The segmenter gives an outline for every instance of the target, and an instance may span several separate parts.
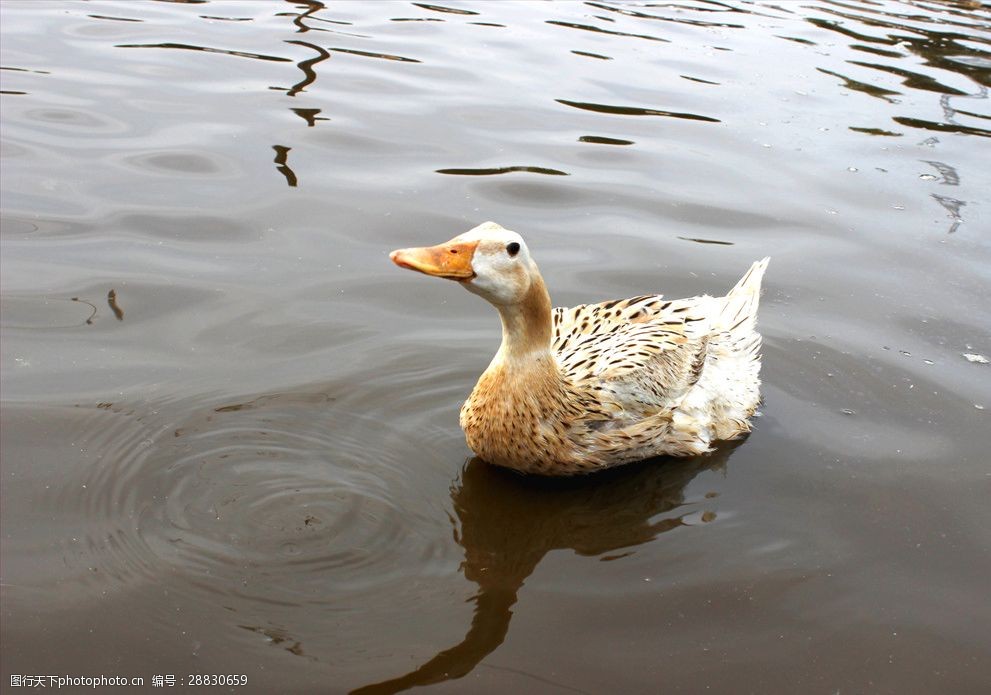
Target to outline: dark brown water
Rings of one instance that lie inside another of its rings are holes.
[[[963,2],[402,2],[1,2],[2,32],[2,688],[13,675],[138,677],[175,676],[178,689],[193,674],[245,674],[249,683],[230,692],[384,693],[423,684],[443,693],[986,693],[991,686],[991,364],[991,117],[991,8]],[[529,481],[471,460],[457,424],[458,408],[500,340],[495,312],[454,285],[396,270],[386,256],[395,247],[437,243],[490,218],[527,236],[558,305],[660,291],[671,297],[726,291],[754,259],[772,255],[761,312],[766,403],[750,439],[697,460],[657,461],[574,482]]]

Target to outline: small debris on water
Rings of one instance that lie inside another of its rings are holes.
[[[846,415],[851,415],[851,416],[856,414],[856,411],[852,409],[846,408],[840,410],[840,412]]]
[[[987,364],[991,363],[988,358],[980,354],[972,353],[963,353],[963,357],[969,361],[969,362],[981,364]]]

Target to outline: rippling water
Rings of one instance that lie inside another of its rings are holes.
[[[425,684],[446,692],[985,692],[991,680],[989,641],[991,332],[991,100],[991,7],[978,2],[382,2],[4,2],[0,4],[2,359],[2,675],[128,675],[247,674],[246,692],[393,692]],[[649,462],[585,480],[546,482],[515,477],[470,459],[457,423],[458,408],[499,342],[499,324],[491,309],[452,285],[396,271],[385,254],[395,247],[437,243],[490,218],[526,235],[559,306],[660,291],[671,297],[726,291],[755,258],[773,255],[763,306],[765,405],[752,437],[697,460]]]

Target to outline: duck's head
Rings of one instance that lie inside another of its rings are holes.
[[[396,265],[434,276],[458,281],[467,289],[497,306],[505,306],[523,302],[538,274],[522,236],[493,222],[487,222],[442,244],[430,247],[400,249],[392,252],[389,257]]]

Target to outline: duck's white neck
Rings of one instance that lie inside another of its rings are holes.
[[[552,333],[552,313],[551,301],[543,280],[535,268],[532,272],[530,287],[522,302],[510,305],[498,305],[503,330],[502,343],[495,359],[510,363],[524,361],[529,362],[544,356],[549,357]]]

